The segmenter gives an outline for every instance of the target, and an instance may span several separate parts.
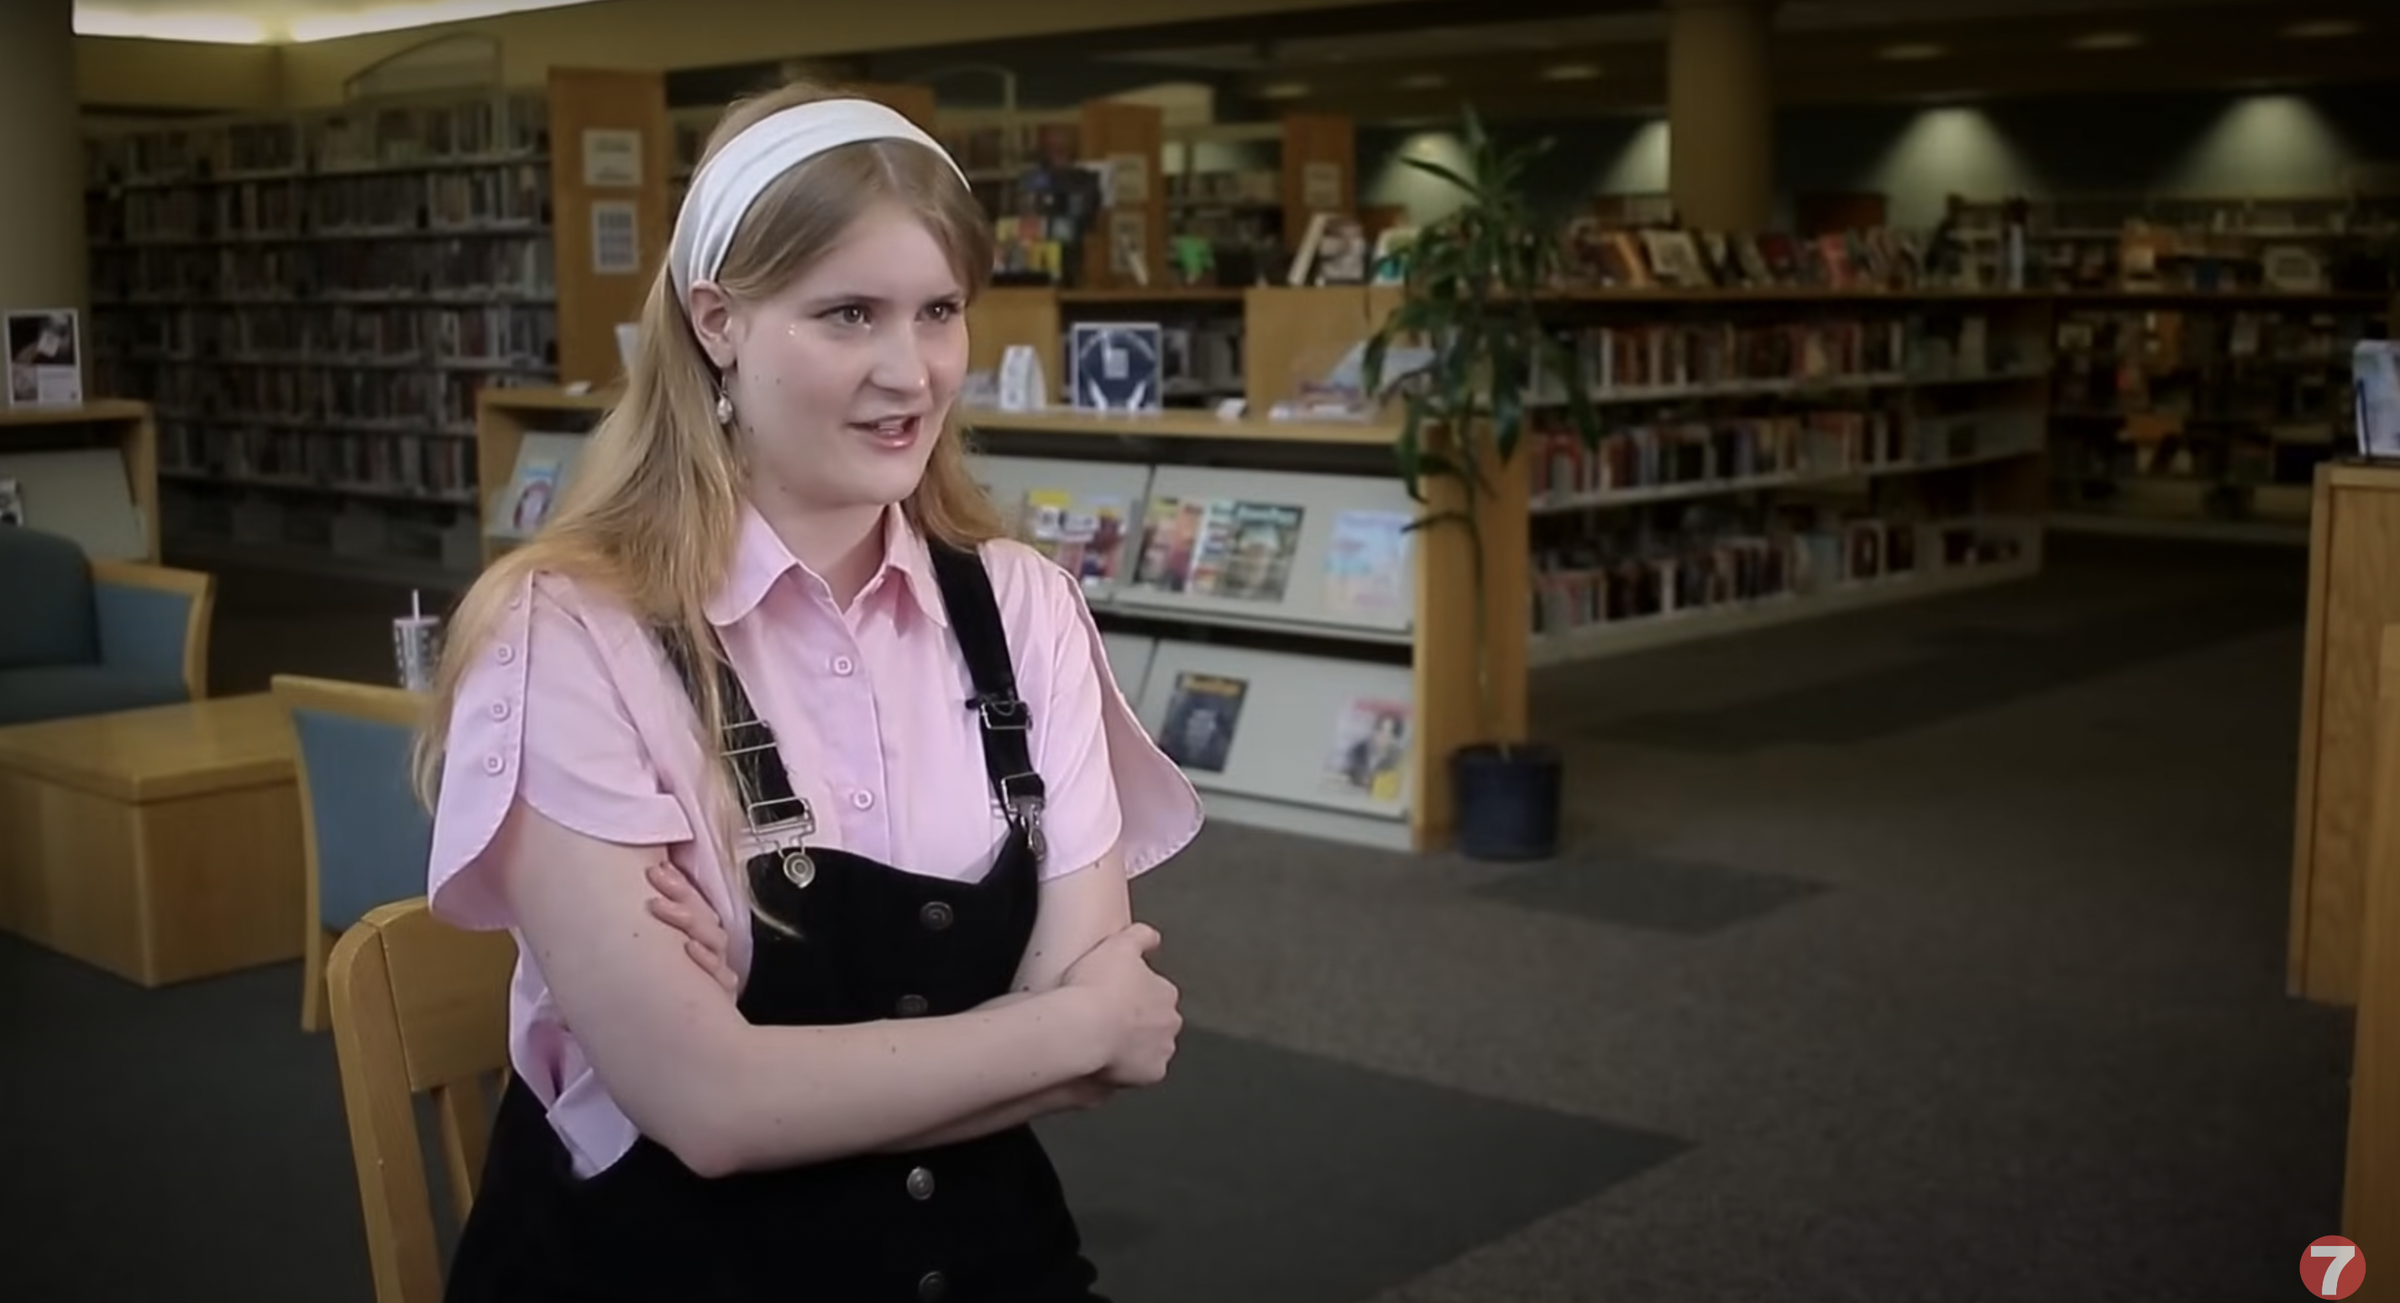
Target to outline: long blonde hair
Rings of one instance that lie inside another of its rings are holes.
[[[726,708],[717,691],[718,648],[704,614],[705,602],[727,581],[739,534],[746,473],[733,440],[716,419],[717,375],[694,333],[667,267],[654,274],[621,399],[601,418],[550,518],[534,537],[495,561],[477,578],[448,620],[444,651],[414,755],[414,789],[428,808],[435,806],[457,684],[490,635],[508,598],[535,572],[554,571],[621,603],[636,620],[656,627],[692,654],[704,755],[716,755]],[[736,304],[773,295],[804,273],[872,206],[894,202],[923,221],[949,256],[970,298],[988,284],[993,251],[988,220],[951,165],[917,142],[880,140],[846,144],[811,157],[767,186],[745,216],[713,279]],[[970,548],[1005,532],[994,507],[969,473],[955,409],[935,441],[924,476],[901,507],[910,523],[932,542]],[[774,112],[841,94],[832,88],[797,83],[736,102],[722,115],[703,152],[703,164],[739,131]],[[730,829],[715,830],[722,848]]]

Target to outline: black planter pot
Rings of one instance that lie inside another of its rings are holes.
[[[1451,756],[1457,850],[1467,858],[1490,861],[1529,860],[1553,857],[1558,849],[1562,819],[1563,758],[1554,747],[1536,743],[1516,743],[1504,749],[1487,743],[1463,748]]]

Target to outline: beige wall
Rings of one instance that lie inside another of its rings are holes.
[[[338,103],[346,81],[380,61],[433,38],[469,33],[494,37],[501,43],[505,78],[518,85],[539,82],[550,65],[671,70],[806,56],[1123,27],[1136,11],[1143,25],[1361,6],[1378,0],[1126,0],[892,0],[877,5],[762,0],[599,0],[595,3],[397,32],[278,47],[214,47],[165,42],[81,38],[77,65],[86,103],[167,104],[238,108]]]
[[[276,107],[280,86],[281,47],[213,44],[124,38],[79,37],[74,41],[78,101],[86,105],[160,107],[237,111],[261,110]]]
[[[0,0],[9,7],[0,20],[0,159],[6,159],[9,180],[0,191],[0,308],[86,308],[88,296],[82,193],[83,162],[71,73],[64,58],[73,40],[72,0]],[[85,347],[91,342],[88,318],[82,331]]]

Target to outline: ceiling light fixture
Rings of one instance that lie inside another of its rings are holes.
[[[1398,84],[1404,89],[1426,90],[1439,89],[1447,85],[1446,78],[1437,73],[1420,73],[1401,78]]]
[[[1937,43],[1903,43],[1883,47],[1878,53],[1879,58],[1889,61],[1921,61],[1941,58],[1948,54],[1947,47]]]
[[[1541,75],[1547,81],[1576,81],[1593,80],[1601,77],[1601,70],[1597,65],[1581,63],[1550,65],[1543,69]]]
[[[2282,30],[2283,37],[2294,39],[2329,39],[2358,35],[2364,29],[2359,22],[2341,19],[2306,21],[2289,25]]]
[[[80,36],[134,38],[219,44],[264,44],[274,42],[279,34],[257,19],[225,14],[162,14],[112,8],[78,5],[74,12],[74,31]]]
[[[404,0],[398,3],[358,5],[343,13],[295,14],[287,20],[289,39],[297,44],[473,20],[489,19],[540,10],[588,4],[593,0]]]
[[[2104,51],[2136,48],[2146,43],[2146,39],[2140,32],[2126,31],[2101,31],[2079,36],[2070,42],[2070,48],[2081,51]]]

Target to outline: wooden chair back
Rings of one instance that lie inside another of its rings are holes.
[[[331,1021],[378,1303],[441,1303],[444,1275],[430,1187],[418,1128],[416,1098],[429,1095],[435,1111],[452,1215],[462,1223],[472,1205],[487,1149],[496,1085],[506,1072],[508,988],[517,953],[510,933],[463,931],[433,917],[422,897],[376,908],[343,934],[327,962]]]

